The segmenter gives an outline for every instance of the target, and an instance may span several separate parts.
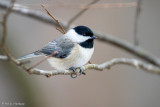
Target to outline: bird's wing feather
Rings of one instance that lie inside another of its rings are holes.
[[[50,55],[54,52],[55,52],[57,53],[53,55],[53,57],[60,58],[66,58],[68,56],[72,49],[74,45],[74,43],[70,40],[64,37],[60,37],[62,38],[59,38],[51,42],[50,42],[44,47],[40,50],[34,53],[36,55],[37,53],[37,55],[41,54]]]
[[[28,54],[17,59],[19,61],[26,59],[37,57],[42,56],[40,55],[36,55],[33,53],[29,53],[31,54]]]

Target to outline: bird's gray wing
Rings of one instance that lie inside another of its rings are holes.
[[[34,53],[36,55],[37,53],[37,55],[41,54],[50,55],[54,52],[56,53],[52,56],[58,58],[66,58],[70,53],[74,46],[74,43],[70,40],[64,37],[60,37],[62,38],[59,38],[51,42],[50,42],[44,47],[40,50]]]

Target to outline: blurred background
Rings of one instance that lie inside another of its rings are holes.
[[[117,65],[108,71],[107,69],[102,72],[91,70],[86,71],[87,75],[83,76],[79,76],[75,79],[73,79],[69,76],[55,76],[48,78],[44,76],[34,75],[30,75],[18,68],[10,62],[0,61],[0,107],[8,107],[10,102],[14,107],[13,103],[18,103],[22,104],[17,107],[23,106],[21,107],[160,107],[160,78],[158,75],[152,74],[124,65]],[[134,44],[134,34],[135,36],[134,27],[137,7],[135,5],[118,7],[114,6],[111,6],[107,8],[99,5],[105,4],[132,3],[137,3],[137,0],[101,0],[96,3],[97,7],[88,10],[78,18],[71,24],[78,25],[85,25],[89,27],[94,31],[99,31],[105,34],[110,34]],[[41,22],[34,19],[12,13],[9,18],[7,23],[8,27],[8,34],[6,44],[9,50],[14,57],[17,58],[39,49],[50,41],[62,35],[55,27]],[[141,0],[141,10],[139,15],[137,28],[138,30],[137,34],[139,45],[151,53],[160,58],[160,35],[160,0]],[[84,6],[93,1],[94,0],[16,0],[16,3],[26,6],[31,9],[32,9],[46,13],[39,4],[44,4],[47,8],[56,18],[61,19],[67,22],[77,13],[82,10],[81,5]],[[95,51],[91,60],[92,63],[99,64],[112,59],[121,57],[139,59],[132,54],[106,43],[95,40]],[[52,68],[45,62],[37,67],[41,69],[51,70]],[[32,60],[31,66],[32,65],[41,59],[37,58]],[[2,20],[2,16],[5,11],[1,9],[0,12],[0,20]],[[0,34],[2,31],[2,25],[0,28]],[[6,2],[10,0],[2,0]],[[1,33],[0,37],[2,37]]]

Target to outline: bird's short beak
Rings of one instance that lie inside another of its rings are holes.
[[[95,36],[90,37],[93,39],[94,39],[98,38]]]

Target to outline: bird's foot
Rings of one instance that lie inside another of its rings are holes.
[[[73,73],[69,76],[71,76],[71,78],[76,78],[77,77],[76,68],[72,67],[68,69],[71,70],[75,73]]]
[[[76,72],[76,69],[77,69],[81,70],[79,71],[79,75],[83,74],[84,76],[85,74],[82,69],[81,67],[75,68],[74,67],[70,67],[72,68],[69,68],[69,70],[73,70],[74,74],[73,72],[71,75],[72,78],[76,78],[78,76]]]

